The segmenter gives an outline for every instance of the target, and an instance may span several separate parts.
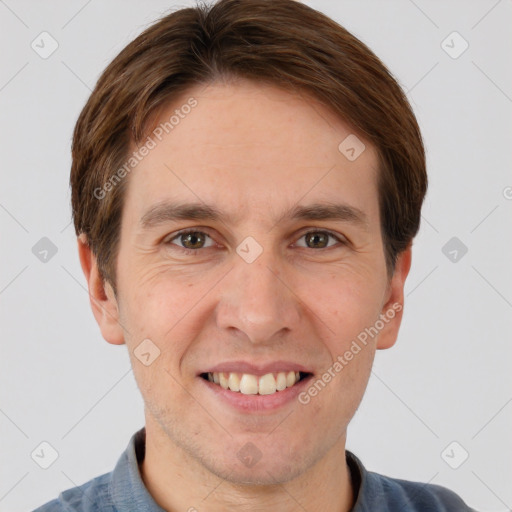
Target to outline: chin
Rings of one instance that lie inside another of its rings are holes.
[[[289,462],[282,462],[276,461],[275,456],[270,464],[262,459],[252,467],[245,467],[239,464],[233,465],[228,463],[221,467],[215,467],[209,468],[212,473],[229,482],[236,485],[240,485],[263,486],[281,484],[285,483],[297,477],[303,472],[302,468]]]

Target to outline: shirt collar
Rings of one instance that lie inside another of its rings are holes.
[[[111,486],[111,495],[115,508],[119,512],[132,512],[136,510],[139,512],[165,512],[154,500],[145,486],[141,476],[139,465],[144,459],[145,453],[145,441],[146,435],[145,426],[132,436],[126,450],[119,459],[113,472]]]

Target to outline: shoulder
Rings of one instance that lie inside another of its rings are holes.
[[[475,512],[454,492],[440,485],[422,483],[388,477],[368,471],[367,476],[369,487],[372,491],[373,496],[372,501],[376,503],[384,501],[390,511],[402,509],[412,512]]]
[[[125,451],[121,454],[113,471],[96,477],[79,486],[74,487],[61,492],[57,498],[39,507],[31,512],[118,512],[118,510],[148,510],[153,506],[152,510],[159,510],[145,487],[140,475],[138,463],[144,458],[145,440],[145,426],[132,436]]]
[[[471,508],[454,492],[442,486],[399,479],[390,477],[366,470],[361,461],[352,453],[347,451],[346,454],[354,485],[358,490],[355,504],[352,512],[372,512],[376,510],[380,512],[394,512],[398,511],[417,512],[477,512]]]
[[[116,512],[113,504],[110,491],[110,485],[112,473],[105,473],[79,486],[68,489],[60,493],[57,498],[37,508],[32,512]]]

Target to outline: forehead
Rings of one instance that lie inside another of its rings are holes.
[[[370,217],[377,214],[377,150],[327,108],[306,94],[294,94],[274,86],[241,80],[235,83],[218,83],[194,86],[160,112],[153,131],[149,136],[153,147],[131,172],[125,206],[139,214],[150,206],[169,200],[184,200],[215,204],[239,222],[247,216],[274,219],[295,205],[321,202],[346,203],[366,213]],[[359,152],[364,149],[356,159],[347,159],[345,140]]]

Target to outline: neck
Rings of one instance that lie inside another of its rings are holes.
[[[176,444],[154,422],[146,421],[146,446],[145,457],[140,468],[143,481],[150,494],[158,505],[168,512],[184,510],[193,512],[206,509],[210,512],[224,511],[235,507],[242,512],[254,512],[272,509],[288,512],[300,510],[330,512],[350,512],[354,502],[354,496],[349,469],[345,457],[345,448],[346,434],[343,435],[324,457],[296,478],[285,482],[276,481],[273,485],[242,484],[221,478],[208,470],[196,458],[192,457]]]

